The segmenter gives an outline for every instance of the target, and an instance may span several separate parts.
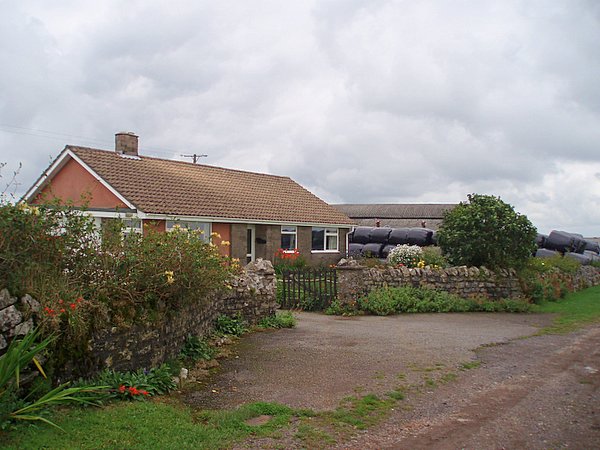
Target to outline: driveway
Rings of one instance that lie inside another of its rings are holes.
[[[475,359],[475,349],[483,345],[502,343],[523,336],[531,335],[550,321],[549,316],[488,313],[403,315],[386,317],[368,316],[346,318],[303,312],[298,314],[297,328],[255,333],[243,337],[235,349],[236,356],[223,361],[221,371],[210,379],[206,388],[191,394],[188,401],[206,408],[231,408],[244,403],[258,401],[279,402],[293,407],[323,410],[336,408],[342,398],[359,393],[382,394],[398,388],[399,380],[406,386],[422,382],[424,374],[440,375],[449,372],[455,372],[462,364]]]
[[[188,401],[202,408],[228,408],[255,401],[280,402],[291,406],[325,410],[336,408],[344,396],[373,393],[382,394],[401,387],[408,388],[408,397],[380,424],[355,433],[353,437],[338,444],[342,449],[495,449],[600,448],[600,325],[592,325],[578,332],[565,335],[544,335],[518,339],[530,335],[551,322],[550,316],[527,314],[432,314],[374,317],[339,318],[309,313],[298,313],[298,325],[296,329],[255,333],[244,337],[234,350],[236,355],[223,361],[222,369],[198,391],[189,393]],[[305,445],[288,432],[273,440],[249,439],[238,448],[301,448]],[[322,442],[321,447],[333,446]]]

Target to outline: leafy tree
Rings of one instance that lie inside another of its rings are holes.
[[[454,265],[483,266],[490,268],[498,268],[521,267],[528,259],[535,249],[536,229],[525,215],[518,214],[511,205],[504,202],[498,197],[488,195],[470,194],[467,202],[462,202],[456,207],[445,214],[444,221],[438,233],[438,242],[450,263]]]

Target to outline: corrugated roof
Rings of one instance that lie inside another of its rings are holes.
[[[288,177],[277,176],[143,156],[136,158],[121,156],[115,152],[68,145],[65,150],[70,150],[124,197],[144,213],[189,216],[211,217],[229,219],[246,219],[252,221],[273,221],[322,224],[354,224],[347,216],[323,201]]]
[[[349,217],[355,219],[377,218],[382,219],[441,219],[446,211],[453,209],[458,204],[418,204],[341,204],[331,205]]]

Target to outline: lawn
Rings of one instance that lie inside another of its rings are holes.
[[[533,312],[548,313],[558,314],[552,326],[543,329],[540,333],[566,333],[588,324],[600,321],[600,285],[577,292],[568,294],[565,298],[555,302],[547,302],[543,304],[535,306]]]

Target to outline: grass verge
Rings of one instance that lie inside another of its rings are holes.
[[[534,312],[547,313],[553,313],[558,315],[551,326],[543,328],[538,334],[568,333],[588,324],[596,322],[600,322],[600,285],[577,292],[568,294],[564,298],[554,302],[547,302],[540,305],[534,305]]]

